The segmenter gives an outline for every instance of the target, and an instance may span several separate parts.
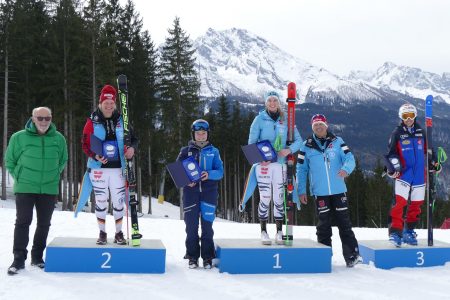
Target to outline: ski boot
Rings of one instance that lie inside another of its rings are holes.
[[[403,232],[403,237],[402,239],[403,243],[410,245],[416,246],[418,245],[417,238],[417,233],[412,229],[405,229]]]
[[[402,238],[399,233],[395,232],[391,232],[389,236],[389,242],[394,245],[394,246],[398,248],[401,247],[402,242]]]

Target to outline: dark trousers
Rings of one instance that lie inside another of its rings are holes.
[[[27,247],[29,240],[29,228],[33,218],[33,208],[36,207],[37,221],[37,226],[35,231],[31,253],[32,260],[41,260],[46,246],[46,243],[49,230],[51,224],[50,223],[57,197],[56,195],[17,193],[16,196],[16,219],[14,233],[14,242],[13,247],[14,259],[20,262],[24,262],[27,257]]]
[[[339,230],[339,234],[341,239],[342,245],[343,257],[347,260],[354,256],[359,254],[358,245],[357,241],[353,232],[348,207],[347,196],[343,193],[342,194],[338,194],[326,196],[316,196],[316,209],[319,221],[316,227],[318,242],[331,247],[332,245],[332,223],[334,219]]]
[[[212,227],[213,222],[205,220],[202,215],[201,208],[201,201],[213,205],[217,205],[218,191],[214,189],[207,191],[200,192],[194,189],[184,188],[183,198],[184,218],[186,226],[186,257],[191,258],[198,259],[201,254],[202,259],[211,259],[215,258],[215,249],[213,239],[214,232]],[[199,238],[199,222],[201,226],[201,235]]]

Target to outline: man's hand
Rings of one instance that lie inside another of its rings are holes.
[[[300,201],[301,203],[306,205],[308,201],[306,194],[301,194],[300,196],[299,194]]]
[[[187,185],[190,187],[193,187],[197,184],[195,182],[193,182]]]
[[[342,178],[344,178],[348,176],[348,173],[345,171],[341,169],[338,173],[338,177],[339,176]]]

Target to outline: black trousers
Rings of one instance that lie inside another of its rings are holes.
[[[33,241],[31,256],[33,260],[41,260],[45,249],[48,234],[51,223],[51,219],[57,198],[57,195],[18,193],[16,195],[16,220],[14,232],[14,242],[13,247],[14,259],[20,262],[24,262],[27,257],[27,247],[29,240],[29,228],[33,218],[33,208],[36,207],[37,221],[37,225]]]
[[[316,210],[318,217],[318,224],[316,225],[318,242],[331,247],[332,245],[332,225],[334,220],[339,230],[339,234],[341,239],[343,255],[346,261],[347,260],[359,254],[358,244],[353,231],[348,208],[347,196],[343,193],[342,194],[338,194],[326,196],[317,196],[315,200],[316,204]]]

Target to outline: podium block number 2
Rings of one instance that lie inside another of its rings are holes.
[[[275,265],[272,267],[275,269],[280,269],[283,267],[280,264],[280,254],[278,253],[273,256],[275,259]]]
[[[424,253],[421,251],[419,251],[416,253],[418,257],[417,256],[417,261],[416,265],[420,266],[424,264],[425,260],[424,259]]]
[[[106,256],[106,260],[104,262],[101,266],[102,269],[110,269],[111,267],[111,266],[107,264],[110,262],[111,257],[111,253],[107,252],[102,253],[102,256]]]

